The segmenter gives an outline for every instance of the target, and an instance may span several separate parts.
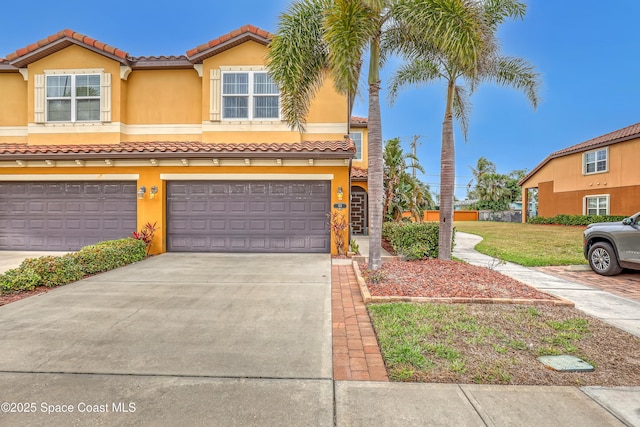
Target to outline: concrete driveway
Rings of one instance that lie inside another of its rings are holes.
[[[24,412],[26,402],[30,413],[0,412],[0,424],[92,425],[96,424],[275,425],[333,425],[333,401],[330,299],[331,262],[329,255],[255,254],[171,254],[162,255],[4,306],[0,308],[0,376],[1,402],[8,402],[17,412]]]

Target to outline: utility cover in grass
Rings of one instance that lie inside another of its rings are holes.
[[[557,356],[544,356],[538,357],[539,361],[549,368],[556,371],[571,372],[589,372],[594,370],[593,366],[579,358],[568,355],[561,355]]]

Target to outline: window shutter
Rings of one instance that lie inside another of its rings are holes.
[[[45,106],[46,102],[45,93],[45,74],[36,74],[34,77],[34,123],[43,123],[46,121]]]
[[[101,111],[100,118],[102,122],[111,122],[111,73],[103,73],[101,76],[101,94],[100,101],[101,105],[100,109]]]
[[[211,69],[210,72],[210,121],[220,121],[221,117],[221,71],[218,69]]]

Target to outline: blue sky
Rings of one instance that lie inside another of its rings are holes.
[[[522,94],[512,89],[486,85],[479,88],[472,96],[473,109],[467,143],[456,131],[457,198],[464,198],[466,185],[470,178],[469,168],[482,156],[494,162],[499,172],[506,173],[516,169],[532,169],[550,153],[640,121],[640,58],[637,54],[640,38],[637,26],[640,4],[637,0],[619,0],[608,3],[597,0],[529,0],[525,20],[505,23],[498,34],[505,54],[523,57],[535,65],[542,78],[540,107],[534,111]],[[279,14],[290,4],[290,0],[181,1],[149,0],[129,1],[113,0],[100,6],[78,0],[46,1],[36,0],[29,3],[9,2],[3,6],[4,18],[0,30],[0,57],[65,28],[69,28],[138,56],[147,55],[179,55],[196,46],[246,24],[252,24],[269,31],[275,30]],[[383,138],[400,137],[407,147],[414,134],[422,136],[418,155],[426,171],[421,178],[438,192],[441,127],[444,105],[444,84],[436,84],[426,87],[405,89],[392,107],[383,95]],[[362,94],[353,114],[367,116],[366,94]],[[389,76],[396,64],[389,64],[383,74],[383,79]]]

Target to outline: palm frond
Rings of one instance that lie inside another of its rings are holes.
[[[522,19],[526,13],[527,6],[523,2],[516,0],[486,0],[483,4],[485,12],[485,16],[487,23],[493,30],[497,29],[497,26],[502,23],[508,18],[517,19]]]
[[[451,61],[465,67],[473,67],[483,48],[485,34],[489,33],[485,27],[484,10],[476,0],[398,0],[391,8],[391,14],[397,22],[402,22],[406,27],[408,32],[419,38],[422,42],[434,47],[439,51],[447,54]]]
[[[394,103],[399,91],[402,86],[411,85],[417,86],[426,85],[433,81],[443,77],[438,63],[425,59],[418,59],[402,65],[392,76],[389,86],[389,102]]]
[[[494,62],[494,67],[492,72],[482,76],[503,86],[509,86],[523,91],[534,108],[536,109],[539,101],[538,92],[540,84],[540,75],[535,71],[534,67],[525,60],[521,58],[513,57],[498,57]]]
[[[313,98],[322,85],[325,75],[325,70],[327,66],[328,50],[323,40],[323,15],[330,0],[298,0],[291,5],[288,11],[282,14],[267,54],[267,66],[272,77],[280,88],[282,104],[281,109],[284,120],[293,128],[304,130],[305,119],[309,111],[309,107]]]
[[[329,2],[323,24],[326,30],[323,35],[323,42],[328,46],[329,54],[329,60],[335,83],[337,89],[343,93],[356,94],[363,56],[368,44],[380,30],[379,23],[380,16],[360,0],[334,0]]]
[[[453,114],[460,125],[465,141],[468,137],[469,119],[471,112],[471,102],[470,102],[467,90],[462,86],[456,85],[454,90],[453,109]]]

